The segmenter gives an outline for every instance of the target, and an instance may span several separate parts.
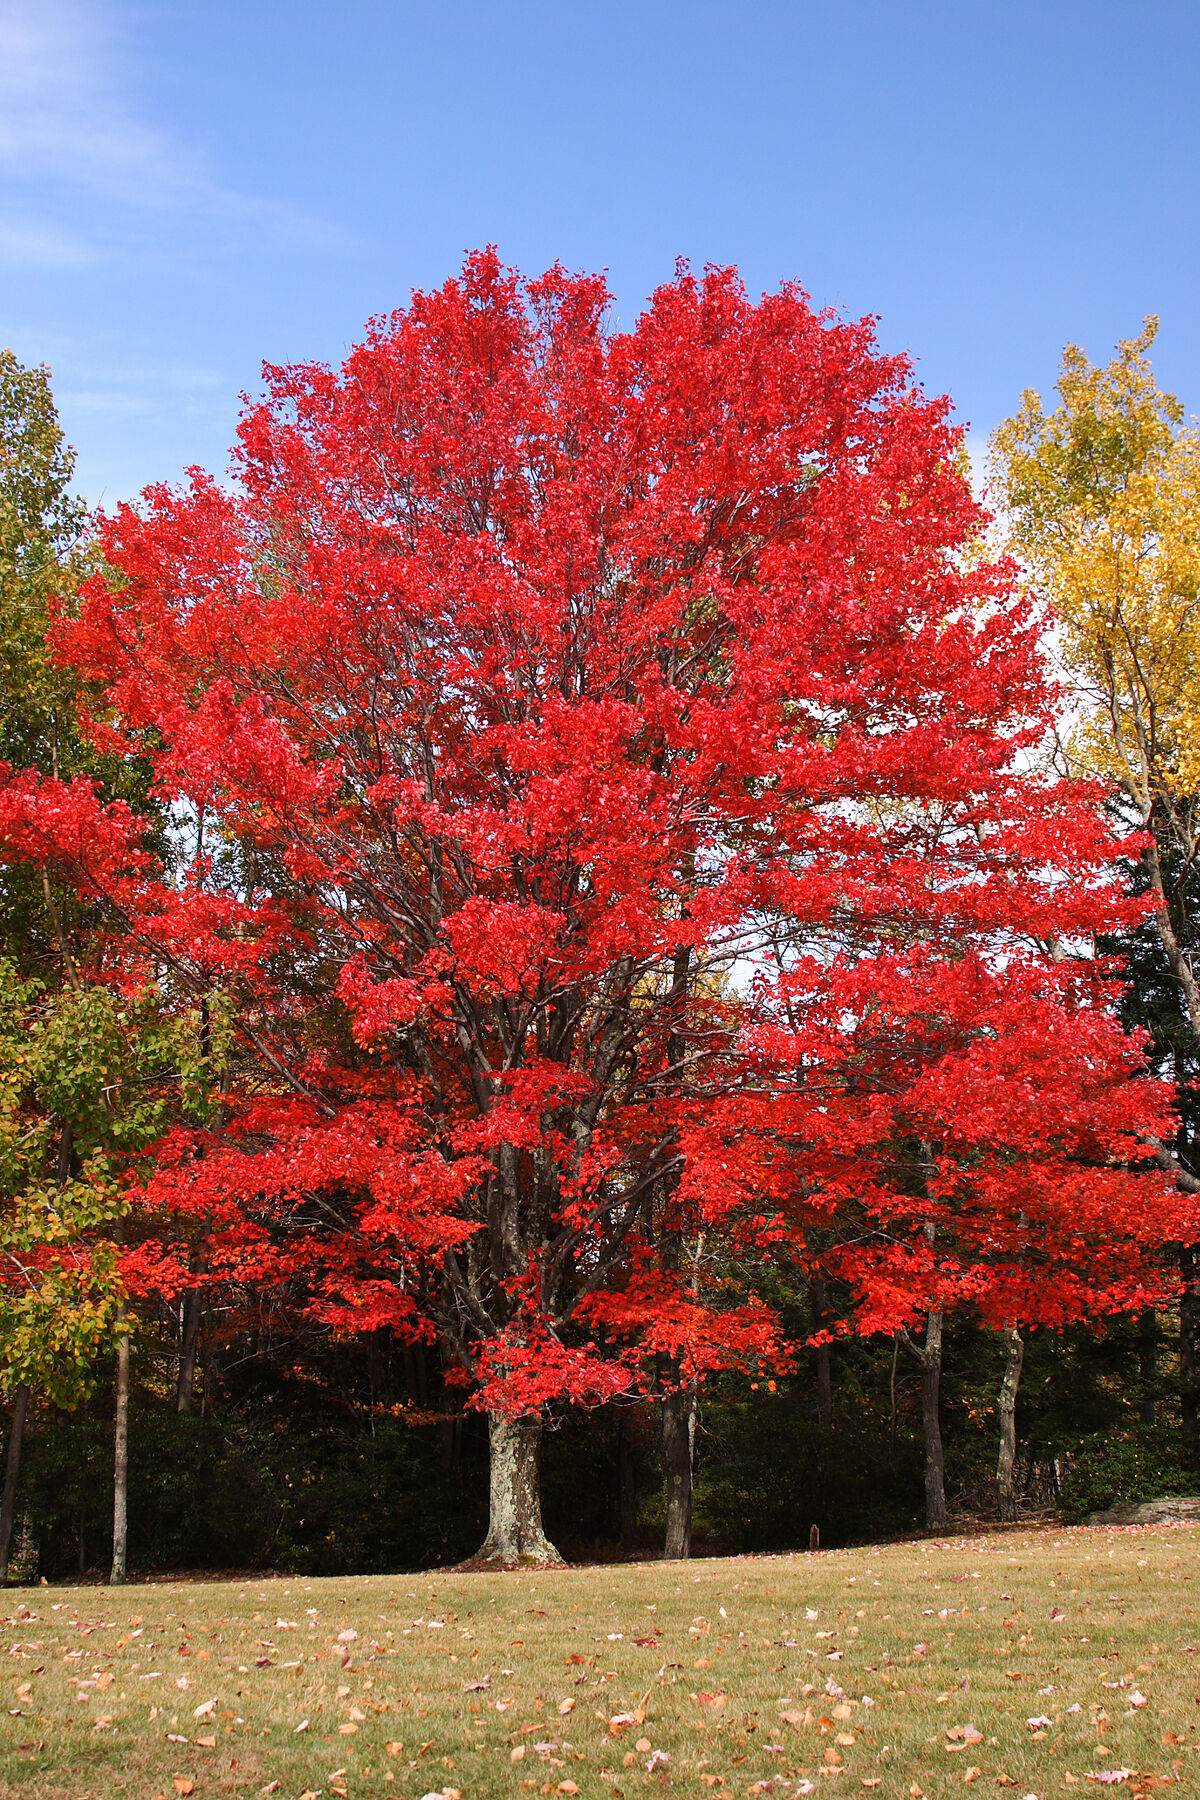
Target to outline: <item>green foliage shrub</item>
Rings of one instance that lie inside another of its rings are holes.
[[[1200,1485],[1200,1472],[1194,1460],[1186,1455],[1178,1429],[1138,1425],[1114,1432],[1099,1433],[1079,1440],[1069,1456],[1061,1488],[1063,1510],[1070,1522],[1078,1522],[1091,1513],[1122,1504],[1132,1504],[1164,1496],[1195,1493]]]

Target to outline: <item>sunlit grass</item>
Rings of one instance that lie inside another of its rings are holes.
[[[627,1796],[669,1789],[702,1795],[872,1794],[882,1800],[1010,1788],[1021,1795],[1097,1791],[1096,1776],[1131,1770],[1118,1792],[1144,1792],[1161,1783],[1200,1792],[1199,1532],[1193,1527],[1023,1533],[787,1557],[576,1569],[542,1574],[418,1576],[8,1591],[4,1598],[0,1795],[28,1800],[279,1796],[367,1797]]]

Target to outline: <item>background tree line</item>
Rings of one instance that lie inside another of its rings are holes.
[[[1012,1517],[1023,1503],[1073,1508],[1191,1482],[1197,1452],[1192,929],[1196,443],[1147,365],[1149,331],[1100,371],[1069,350],[1056,413],[1031,398],[995,439],[997,497],[1034,590],[1052,601],[1074,712],[1042,673],[1039,633],[989,550],[944,417],[915,407],[905,368],[791,298],[754,309],[727,278],[665,289],[632,339],[605,340],[596,283],[528,284],[483,258],[366,343],[341,376],[287,370],[242,429],[243,509],[204,484],[90,527],[75,502],[45,372],[3,362],[4,862],[4,1362],[11,1405],[0,1558],[48,1575],[136,1566],[396,1567],[446,1559],[604,1553],[782,1547],[945,1523],[949,1502]],[[1113,1024],[1149,1034],[1174,1117]],[[1013,773],[1058,720],[1057,777]],[[774,600],[816,594],[806,634]]]

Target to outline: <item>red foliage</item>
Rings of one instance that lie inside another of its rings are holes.
[[[241,1025],[244,1074],[219,1130],[162,1161],[146,1200],[209,1218],[215,1266],[306,1278],[318,1312],[345,1328],[437,1322],[485,1404],[508,1410],[619,1391],[640,1355],[670,1354],[695,1372],[776,1353],[764,1309],[688,1294],[671,1273],[675,1245],[700,1227],[763,1246],[815,1232],[861,1295],[860,1328],[890,1328],[935,1295],[972,1296],[990,1313],[1057,1319],[1138,1276],[1127,1250],[1173,1228],[1167,1184],[1126,1170],[1163,1105],[1110,1020],[1092,936],[1124,918],[1093,793],[1026,772],[1055,709],[1031,616],[1006,566],[967,553],[982,527],[944,401],[922,397],[903,359],[879,354],[869,324],[816,313],[791,286],[752,305],[731,271],[679,272],[628,334],[606,335],[604,283],[554,270],[529,284],[481,252],[446,287],[375,323],[342,367],[269,368],[267,398],[245,414],[232,492],[195,471],[186,491],[153,490],[103,525],[108,576],[94,579],[59,648],[108,698],[94,729],[154,764],[162,797],[205,819],[208,850],[185,885],[135,859],[125,823],[19,779],[1,796],[17,853],[58,858],[111,898],[181,992],[228,991]]]

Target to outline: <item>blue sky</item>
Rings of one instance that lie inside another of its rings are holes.
[[[1200,410],[1199,0],[1046,1],[722,0],[323,0],[0,0],[0,342],[50,367],[86,497],[110,503],[195,462],[223,470],[242,388],[255,388],[262,360],[339,359],[367,319],[450,274],[466,248],[492,241],[518,267],[606,268],[625,322],[676,260],[736,262],[754,293],[796,277],[820,303],[879,316],[883,344],[912,351],[928,389],[951,392],[976,441],[1016,404],[1023,386],[1050,387],[1065,339],[1101,357],[1150,310],[1162,315],[1156,366],[1191,409]]]

